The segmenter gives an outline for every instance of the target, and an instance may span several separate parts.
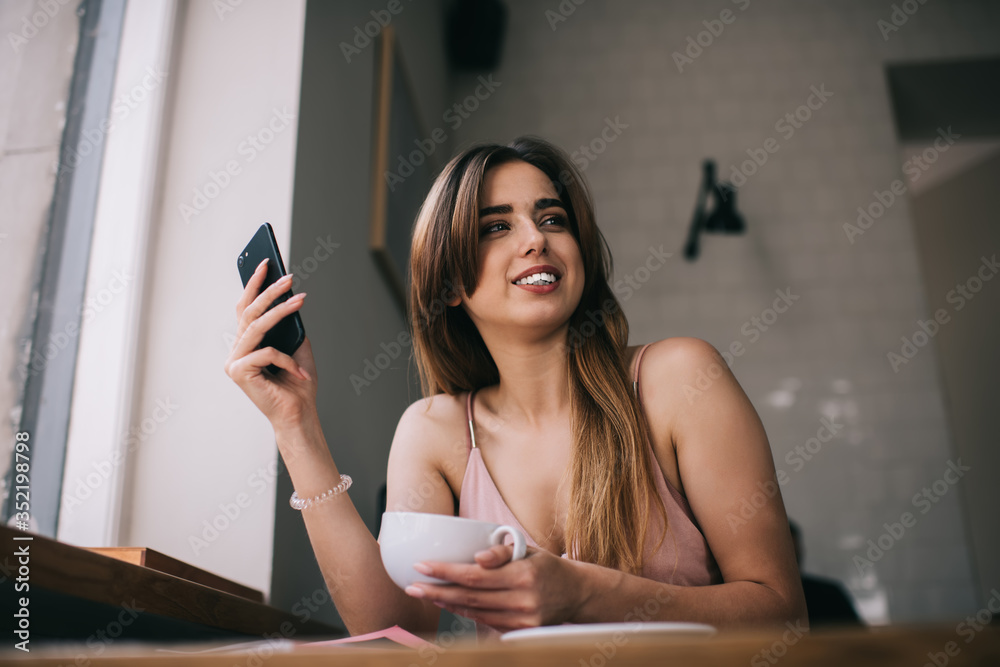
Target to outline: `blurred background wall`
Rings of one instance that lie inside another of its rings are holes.
[[[936,110],[930,136],[908,137],[898,126],[915,101],[889,87],[889,71],[906,64],[997,62],[1000,7],[984,0],[898,4],[861,1],[607,2],[509,1],[500,65],[488,71],[453,72],[443,43],[448,0],[403,2],[391,19],[427,134],[440,129],[446,137],[432,156],[437,166],[470,143],[536,133],[569,151],[592,186],[600,225],[612,248],[621,298],[637,344],[677,335],[702,337],[730,355],[731,367],[765,422],[789,515],[804,528],[805,570],[845,581],[866,620],[875,623],[933,620],[972,614],[999,583],[996,567],[996,434],[987,424],[996,400],[999,281],[983,281],[960,310],[949,295],[975,278],[998,249],[996,215],[985,196],[996,181],[997,133],[951,106]],[[62,502],[111,451],[126,451],[118,499],[90,500],[60,518],[59,537],[80,544],[118,543],[148,546],[269,592],[273,603],[288,609],[324,589],[301,520],[286,506],[291,487],[276,457],[270,426],[221,370],[236,328],[232,310],[240,290],[232,260],[260,222],[271,221],[298,289],[312,295],[302,315],[319,363],[321,419],[336,462],[356,479],[350,495],[374,535],[379,529],[379,491],[396,420],[419,393],[406,345],[365,386],[353,381],[397,340],[406,323],[369,251],[375,44],[344,49],[387,3],[357,2],[152,3],[173,21],[167,82],[146,185],[153,196],[143,219],[109,216],[101,229],[148,229],[146,242],[133,255],[138,277],[126,292],[138,308],[127,326],[107,315],[81,328],[81,370],[121,356],[101,343],[100,327],[116,329],[135,356],[116,381],[78,370]],[[24,386],[13,361],[29,355],[45,229],[78,18],[72,11],[60,14],[23,49],[0,55],[0,80],[12,82],[0,105],[0,202],[4,207],[0,252],[14,288],[2,296],[4,453],[18,427]],[[705,159],[716,161],[719,179],[735,181],[745,236],[703,235],[700,258],[689,263],[682,255]],[[194,216],[183,211],[231,159],[242,170]],[[0,4],[0,24],[16,32],[39,6],[26,0]],[[178,406],[130,448],[128,438],[165,398]],[[241,148],[275,119],[291,118],[250,161]],[[89,295],[98,294],[111,263],[92,253]],[[113,415],[100,412],[105,390],[125,407]],[[240,493],[253,499],[234,520],[224,520]],[[656,271],[643,268],[653,251],[673,254]],[[336,621],[335,609],[326,602],[316,617]],[[896,526],[907,511],[916,519],[901,534]],[[948,320],[932,327],[941,308]]]
[[[976,474],[987,485],[997,469],[984,461],[922,514],[911,498],[933,484],[959,456],[943,390],[936,339],[895,371],[887,358],[938,308],[952,309],[943,292],[926,293],[908,196],[899,196],[869,228],[850,238],[845,230],[895,180],[912,183],[899,149],[885,70],[889,64],[999,55],[1000,15],[992,2],[925,3],[900,26],[891,23],[891,2],[771,2],[586,2],[566,16],[557,3],[510,2],[510,29],[501,66],[493,73],[503,87],[458,129],[456,149],[478,139],[505,141],[524,133],[540,134],[579,156],[594,192],[599,223],[612,246],[618,278],[634,275],[656,245],[676,254],[625,302],[634,344],[677,335],[702,336],[723,352],[737,341],[747,350],[730,365],[765,422],[777,468],[788,473],[782,492],[790,516],[804,526],[805,570],[845,580],[865,616],[873,622],[920,620],[972,611],[997,580],[977,579],[963,494]],[[689,264],[682,253],[705,158],[716,160],[720,178],[740,184],[736,202],[748,225],[747,236],[704,236],[699,260]],[[978,237],[954,231],[948,219],[935,221],[940,233],[932,248],[951,240],[966,246],[952,257],[951,285],[967,280],[996,248],[997,212],[984,200],[967,205],[983,214]],[[985,315],[997,333],[998,283],[987,283],[980,297],[942,327],[942,340],[976,311]],[[907,510],[918,522],[876,561],[865,553]],[[795,452],[817,435],[823,416],[844,428],[815,454]],[[778,290],[790,290],[798,299],[772,322],[765,315]],[[455,79],[452,98],[459,102],[474,85],[474,75]],[[997,446],[994,430],[975,434],[981,452]],[[624,127],[604,146],[600,140],[609,118]],[[939,117],[940,126],[962,135],[961,118]],[[761,153],[768,137],[777,141],[777,151]],[[817,88],[830,93],[825,102],[810,97]],[[998,154],[994,141],[985,155]]]

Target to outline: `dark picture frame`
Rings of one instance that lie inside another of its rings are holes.
[[[420,149],[430,138],[420,117],[417,102],[393,26],[383,28],[378,42],[375,71],[375,97],[373,127],[373,160],[370,246],[377,265],[404,314],[406,310],[406,294],[408,289],[409,257],[413,224],[432,183],[437,168],[433,156]]]

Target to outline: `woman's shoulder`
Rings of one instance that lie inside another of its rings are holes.
[[[460,462],[466,457],[467,420],[465,416],[465,401],[467,393],[457,395],[439,394],[417,400],[410,404],[399,419],[389,454],[389,467],[399,469],[432,469],[441,473],[450,483],[454,494],[462,481],[452,473],[461,468]]]
[[[645,346],[634,346],[637,352],[645,347],[645,351],[639,361],[641,374],[645,375],[648,370],[659,377],[663,372],[669,372],[676,378],[683,378],[693,373],[697,375],[699,371],[707,371],[708,367],[717,364],[725,365],[725,362],[716,348],[710,343],[700,338],[680,336],[657,340]],[[634,368],[634,362],[629,366]]]
[[[462,437],[467,428],[466,407],[467,392],[452,396],[442,393],[416,400],[406,408],[399,420],[394,441],[408,448],[412,447],[420,449],[435,458],[445,453],[440,449],[443,443],[451,443]]]
[[[640,390],[645,402],[657,403],[662,406],[679,405],[679,398],[690,398],[691,392],[704,390],[709,384],[725,375],[731,375],[727,364],[717,349],[710,343],[700,338],[679,336],[662,339],[649,344],[639,361]],[[632,371],[634,378],[634,364],[630,364]]]
[[[405,422],[409,425],[438,430],[456,423],[460,428],[465,422],[466,400],[469,394],[463,393],[456,395],[441,393],[419,399],[410,404],[404,412],[400,420],[401,425]]]

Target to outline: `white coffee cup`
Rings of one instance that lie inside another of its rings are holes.
[[[455,563],[475,563],[475,553],[503,543],[506,536],[510,535],[514,541],[513,560],[522,559],[526,553],[526,541],[524,535],[515,527],[461,517],[438,514],[411,512],[384,512],[378,540],[383,564],[391,579],[403,589],[415,582],[446,584],[450,582],[419,573],[412,567],[416,562],[435,561]]]

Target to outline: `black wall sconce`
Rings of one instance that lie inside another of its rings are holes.
[[[688,239],[684,249],[684,255],[687,260],[694,261],[699,255],[699,234],[703,231],[707,233],[732,234],[741,234],[745,232],[745,223],[742,217],[736,210],[736,188],[728,182],[717,182],[715,162],[707,159],[703,164],[703,178],[698,194],[695,211]],[[709,198],[714,199],[714,208],[706,215],[706,206]]]

